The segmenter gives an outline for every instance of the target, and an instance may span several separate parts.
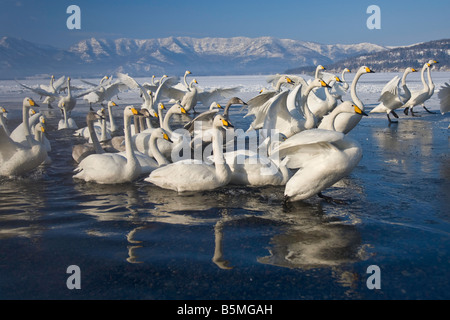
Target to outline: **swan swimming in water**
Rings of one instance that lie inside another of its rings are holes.
[[[150,116],[149,112],[145,109],[138,111],[134,106],[127,106],[124,111],[124,119],[125,145],[126,151],[120,154],[114,153],[92,154],[81,161],[75,171],[74,178],[83,180],[87,182],[91,181],[101,184],[117,184],[131,182],[138,178],[142,173],[141,165],[132,146],[130,125],[132,116],[137,115]]]
[[[27,97],[23,101],[23,109],[22,114],[25,127],[27,140],[22,144],[14,141],[7,135],[3,127],[0,127],[0,176],[16,176],[25,174],[35,169],[47,159],[47,152],[45,146],[40,142],[35,140],[34,136],[31,132],[28,120],[29,114],[29,108],[33,106],[37,106],[33,99]]]
[[[157,169],[150,174],[145,180],[162,188],[173,190],[179,192],[195,192],[199,191],[212,190],[228,184],[231,179],[231,171],[223,156],[222,145],[222,139],[219,128],[227,128],[232,126],[222,115],[217,115],[214,120],[213,128],[215,129],[212,143],[213,147],[214,164],[209,164],[200,160],[191,160],[179,161]]]

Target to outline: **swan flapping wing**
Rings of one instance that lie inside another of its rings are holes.
[[[210,91],[198,92],[197,96],[197,100],[201,102],[204,106],[209,106],[212,102],[221,100],[222,99],[227,98],[236,93],[240,91],[240,87],[235,87],[233,88],[217,88],[213,90]]]

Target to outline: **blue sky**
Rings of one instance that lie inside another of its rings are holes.
[[[66,48],[78,41],[92,37],[114,39],[122,37],[144,39],[174,36],[205,37],[229,37],[242,36],[251,37],[270,36],[278,38],[311,41],[328,44],[369,42],[384,45],[405,45],[450,37],[450,0],[409,1],[401,0],[343,0],[339,1],[259,0],[229,0],[225,1],[209,0],[158,0],[134,0],[130,1],[114,0],[58,0],[2,0],[0,6],[0,36],[12,36],[35,42]],[[66,12],[67,7],[72,4],[78,5],[81,10],[81,30],[67,30],[66,21],[69,16]],[[378,5],[381,10],[381,30],[369,30],[365,24],[369,16],[366,12],[368,5]]]

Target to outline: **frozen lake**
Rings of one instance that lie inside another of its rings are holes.
[[[420,117],[406,116],[399,110],[399,123],[389,125],[385,114],[370,114],[349,134],[363,146],[363,158],[353,173],[323,193],[349,202],[344,205],[330,204],[316,197],[283,208],[283,187],[256,188],[228,186],[214,191],[184,196],[162,189],[140,180],[132,184],[104,186],[72,180],[75,164],[71,156],[72,145],[82,142],[70,130],[58,131],[59,110],[49,110],[43,105],[42,110],[49,119],[47,138],[52,142],[51,163],[22,178],[0,180],[0,299],[7,299],[353,299],[450,299],[450,206],[450,147],[449,115],[429,114],[420,107],[414,107]],[[238,95],[245,101],[256,95],[264,87],[269,87],[264,76],[211,77],[195,77],[202,89],[242,86]],[[8,109],[10,125],[14,128],[21,120],[21,102],[25,96],[40,98],[22,88],[14,81],[0,81],[0,105]],[[395,74],[374,74],[362,75],[357,90],[368,111],[376,105],[382,88]],[[433,73],[436,93],[427,104],[429,110],[440,111],[437,93],[444,82],[450,81],[450,73]],[[81,290],[69,290],[66,285],[67,266],[78,265],[81,271]],[[373,265],[380,267],[381,289],[369,290],[367,268]],[[239,107],[231,110],[231,120],[236,127],[246,129],[251,121]],[[72,115],[80,126],[84,126],[88,105],[80,99]],[[118,105],[139,104],[140,99],[136,90],[120,94]],[[408,83],[411,90],[421,87],[420,74],[409,74]],[[19,81],[31,85],[49,82],[35,79]],[[72,85],[82,85],[81,81],[74,79]]]

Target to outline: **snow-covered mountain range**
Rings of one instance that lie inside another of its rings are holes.
[[[28,77],[40,74],[69,74],[73,77],[97,77],[104,74],[112,74],[119,71],[135,76],[145,76],[165,74],[181,75],[187,69],[199,75],[215,75],[262,74],[278,72],[295,67],[321,64],[328,65],[345,58],[387,50],[386,47],[368,43],[348,45],[339,44],[329,45],[285,39],[278,39],[270,37],[250,38],[243,37],[227,38],[205,38],[175,37],[142,40],[125,38],[114,40],[108,40],[92,38],[78,42],[66,50],[45,46],[15,38],[3,37],[0,41],[0,79]]]
[[[142,40],[125,38],[114,40],[106,40],[93,38],[81,41],[64,50],[42,45],[11,37],[1,37],[0,42],[0,79],[20,78],[41,75],[70,75],[74,77],[97,77],[107,74],[113,74],[119,71],[135,76],[146,76],[166,74],[171,75],[182,75],[186,69],[198,75],[220,75],[265,74],[283,72],[289,69],[319,65],[329,66],[341,61],[356,61],[355,57],[380,57],[398,48],[389,48],[374,44],[364,43],[346,45],[342,44],[325,45],[318,43],[268,37],[252,38],[241,37],[229,38],[206,38],[174,37]],[[414,45],[406,48],[415,48]],[[421,46],[418,50],[424,50]]]

